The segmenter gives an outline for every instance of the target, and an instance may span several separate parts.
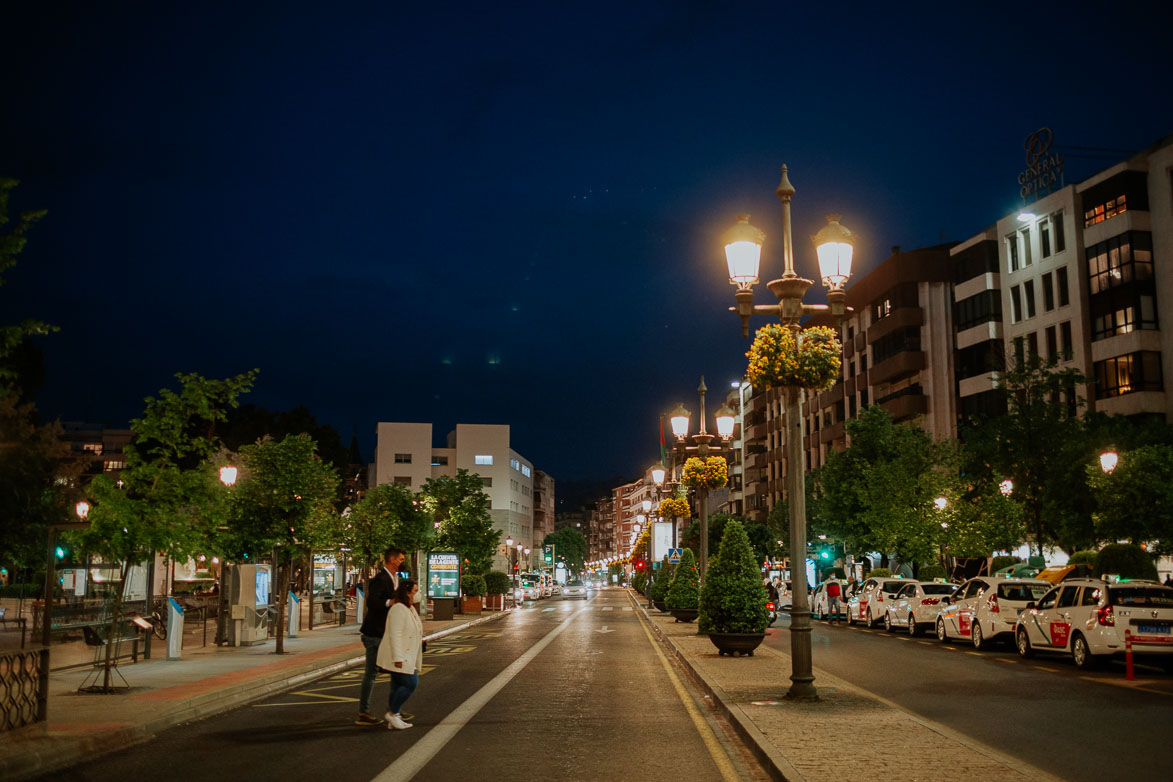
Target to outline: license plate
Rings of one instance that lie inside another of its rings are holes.
[[[1144,634],[1170,634],[1170,627],[1166,625],[1148,625],[1142,624],[1138,626],[1138,632]]]

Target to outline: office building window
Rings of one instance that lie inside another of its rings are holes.
[[[1019,286],[1014,286],[1010,288],[1011,304],[1011,322],[1016,323],[1022,320],[1022,312]]]
[[[412,464],[412,454],[408,453],[396,453],[394,456],[394,462],[397,464]]]
[[[448,457],[440,455],[433,455],[431,464],[434,466],[448,466]]]
[[[1034,317],[1036,313],[1034,289],[1034,280],[1026,280],[1023,285],[1026,308],[1026,317],[1030,318]]]
[[[1030,332],[1027,336],[1027,348],[1031,357],[1036,357],[1039,355],[1038,346],[1037,332]]]
[[[1054,296],[1052,280],[1052,273],[1047,273],[1042,276],[1041,281],[1043,295],[1044,311],[1048,312],[1054,310]]]
[[[520,464],[519,459],[511,458],[509,462],[511,468],[515,470],[520,471]]]
[[[1092,295],[1135,280],[1153,279],[1152,246],[1151,234],[1147,232],[1127,232],[1085,249],[1089,280],[1089,290]]]
[[[1065,238],[1063,220],[1063,214],[1060,210],[1051,216],[1051,223],[1053,234],[1054,253],[1064,252],[1065,248]]]
[[[1054,360],[1058,358],[1058,348],[1056,327],[1050,326],[1045,329],[1045,337],[1047,353],[1045,357],[1049,360]]]
[[[1154,330],[1158,328],[1154,296],[1142,294],[1134,296],[1130,290],[1115,291],[1105,301],[1103,296],[1097,298],[1092,307],[1092,337],[1093,341],[1128,333],[1138,329]]]
[[[1025,359],[1025,346],[1023,337],[1019,336],[1014,338],[1013,342],[1014,346],[1014,354],[1016,366],[1022,366]]]
[[[1013,233],[1006,238],[1006,243],[1008,258],[1008,268],[1009,272],[1015,272],[1020,268],[1019,255],[1018,238],[1017,234]]]
[[[474,463],[477,465],[493,465],[493,455],[478,454],[474,456]]]
[[[482,483],[485,488],[492,488],[493,484],[493,480],[492,477],[482,477]]]
[[[1050,227],[1047,220],[1043,219],[1039,224],[1040,242],[1040,253],[1042,258],[1048,258],[1051,254],[1051,236]]]
[[[1061,267],[1055,271],[1055,276],[1058,292],[1058,303],[1060,307],[1069,305],[1069,291],[1066,267]]]
[[[411,486],[412,480],[410,476],[395,476],[393,480],[395,484],[405,485],[409,487]]]
[[[1126,196],[1122,194],[1085,210],[1085,228],[1127,212],[1127,203]]]
[[[523,476],[527,477],[531,477],[532,473],[531,469],[528,465],[522,464],[521,467],[521,472]]]
[[[1020,231],[1022,243],[1022,266],[1024,267],[1031,265],[1032,261],[1030,229],[1029,227]]]
[[[1061,346],[1063,354],[1062,356],[1063,360],[1072,360],[1074,353],[1074,347],[1072,343],[1072,330],[1070,321],[1066,321],[1060,324],[1060,328]]]
[[[1162,391],[1163,387],[1160,363],[1160,353],[1155,351],[1143,351],[1116,357],[1095,363],[1094,370],[1097,398],[1108,398],[1140,391]]]
[[[954,308],[954,317],[957,330],[962,331],[988,322],[1001,320],[1002,314],[1000,292],[996,290],[986,290],[955,303]],[[864,362],[861,371],[866,369],[866,356]]]

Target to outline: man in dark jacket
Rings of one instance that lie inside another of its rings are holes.
[[[360,629],[361,639],[365,649],[365,669],[360,688],[360,712],[354,724],[375,726],[384,724],[383,719],[376,717],[370,713],[370,702],[378,672],[376,664],[378,649],[384,634],[388,613],[393,595],[399,581],[398,570],[406,556],[402,549],[391,547],[384,552],[384,567],[370,580],[368,593],[366,597],[366,614]]]

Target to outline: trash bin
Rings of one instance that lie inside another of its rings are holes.
[[[450,599],[433,599],[432,602],[433,613],[432,618],[438,621],[452,620],[454,617],[454,600]]]

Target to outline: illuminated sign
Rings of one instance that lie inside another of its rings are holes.
[[[459,587],[461,563],[460,554],[453,552],[430,552],[428,556],[428,583],[427,592],[429,598],[454,598],[459,596]]]
[[[1044,127],[1026,137],[1024,145],[1027,168],[1019,174],[1020,195],[1024,203],[1052,192],[1055,187],[1063,185],[1064,161],[1062,152],[1052,153],[1053,131],[1049,128]]]

